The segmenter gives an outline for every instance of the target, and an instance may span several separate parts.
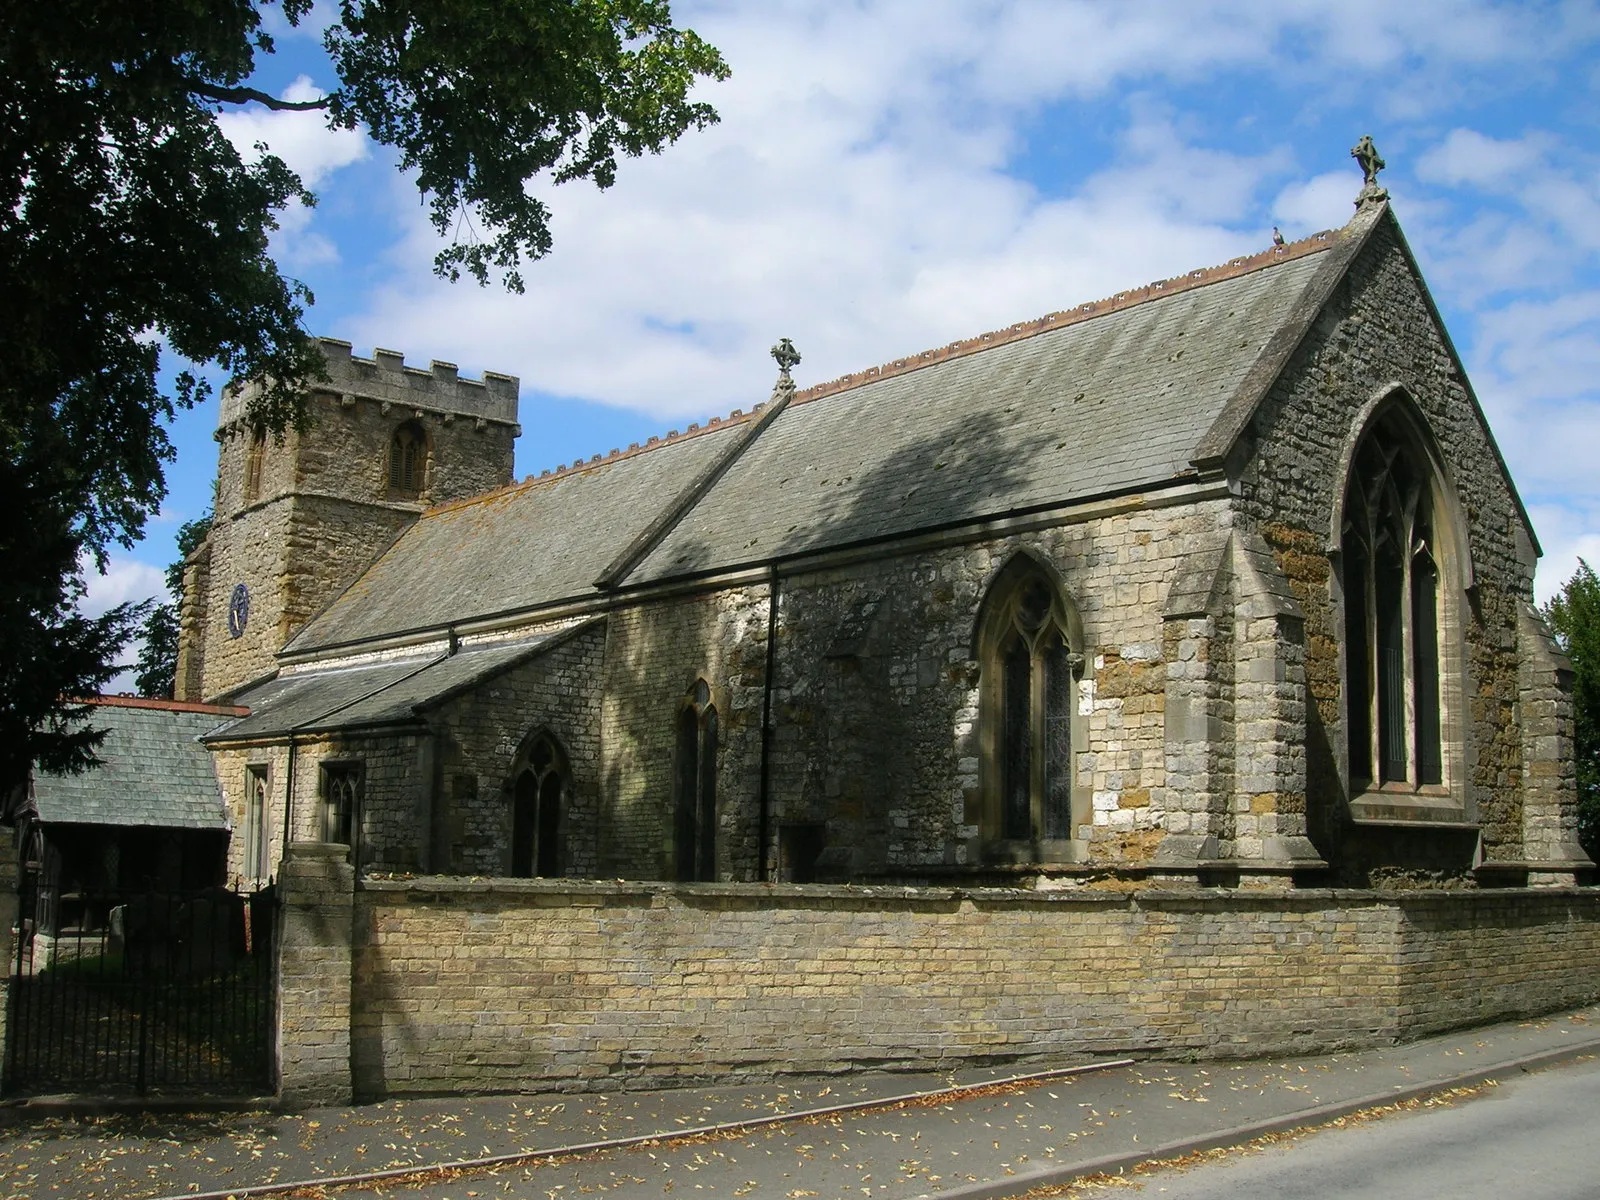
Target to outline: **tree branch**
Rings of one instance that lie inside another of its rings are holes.
[[[328,108],[330,97],[306,101],[289,101],[276,98],[267,93],[248,87],[221,87],[198,81],[190,81],[189,88],[194,94],[209,99],[227,103],[258,103],[274,111],[308,111]]]

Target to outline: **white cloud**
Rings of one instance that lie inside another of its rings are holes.
[[[1541,606],[1550,601],[1575,572],[1580,558],[1600,569],[1600,505],[1585,507],[1551,503],[1540,505],[1530,505],[1529,510],[1544,553],[1539,563],[1535,580],[1535,599]]]
[[[163,570],[122,554],[114,554],[109,557],[105,572],[98,571],[91,560],[86,559],[79,565],[86,590],[78,605],[79,609],[88,616],[98,616],[120,603],[143,600],[154,596],[164,600],[167,594]]]
[[[256,145],[264,144],[298,174],[307,187],[313,187],[337,169],[369,157],[370,143],[361,130],[329,129],[321,111],[276,112],[256,107],[220,113],[217,118],[218,126],[248,163],[261,157]],[[285,89],[279,98],[293,103],[320,99],[325,93],[303,74]]]
[[[1290,240],[1344,224],[1352,214],[1351,173],[1347,170],[1325,173],[1302,182],[1291,183],[1281,191],[1272,205],[1272,214],[1279,219],[1285,234]]]

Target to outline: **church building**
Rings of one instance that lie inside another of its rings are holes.
[[[765,404],[517,482],[518,380],[490,373],[479,380],[324,338],[329,380],[309,396],[311,426],[277,439],[251,424],[249,387],[224,396],[215,523],[186,569],[177,699],[246,708],[205,735],[232,828],[227,876],[246,883],[273,876],[287,841],[345,843],[360,876],[449,875],[742,882],[954,884],[1068,888],[1111,880],[1246,888],[1559,885],[1593,867],[1576,842],[1569,670],[1532,605],[1536,534],[1399,225],[1371,174],[1347,226],[810,387],[791,381],[800,357],[786,340],[774,348],[780,377]]]

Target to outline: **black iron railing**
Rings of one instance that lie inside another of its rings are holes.
[[[197,892],[74,892],[24,880],[9,991],[3,1083],[6,1094],[262,1093],[272,1088],[276,903],[272,888],[244,895],[218,888]]]

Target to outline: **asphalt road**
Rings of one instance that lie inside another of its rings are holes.
[[[1600,1061],[1529,1074],[1484,1091],[1479,1098],[1450,1107],[1427,1108],[1311,1134],[1253,1153],[1241,1153],[1198,1167],[1149,1173],[1140,1178],[1140,1196],[1165,1200],[1357,1200],[1447,1197],[1457,1200],[1589,1200],[1600,1195]],[[1103,1194],[1127,1194],[1125,1184]]]

